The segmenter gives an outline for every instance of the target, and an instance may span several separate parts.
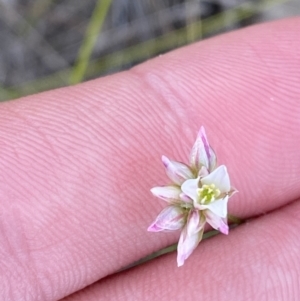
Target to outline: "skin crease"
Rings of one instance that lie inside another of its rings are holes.
[[[228,237],[221,235],[210,240],[203,241],[197,250],[181,269],[176,267],[176,254],[166,255],[142,266],[109,277],[63,300],[64,301],[77,301],[128,300],[132,301],[143,300],[147,301],[154,300],[199,300],[199,296],[205,300],[297,300],[300,293],[299,282],[299,266],[300,262],[299,253],[300,244],[298,229],[299,225],[300,203],[296,202],[281,209],[234,229]],[[288,225],[283,229],[282,224]]]
[[[299,225],[299,204],[289,205],[300,197],[299,177],[300,173],[299,146],[300,109],[299,105],[300,85],[300,19],[291,19],[252,27],[188,46],[140,65],[129,71],[72,87],[47,92],[0,105],[0,284],[0,300],[58,300],[87,286],[144,256],[175,242],[179,233],[147,233],[146,229],[165,204],[151,197],[149,188],[168,183],[160,159],[162,153],[172,159],[186,161],[200,125],[204,125],[210,142],[217,153],[219,162],[227,165],[232,183],[240,192],[230,200],[229,209],[231,213],[244,218],[278,210],[273,213],[234,230],[229,237],[219,236],[203,243],[191,257],[183,268],[177,269],[175,255],[169,255],[131,271],[107,278],[77,295],[73,295],[70,300],[147,300],[182,300],[183,293],[187,300],[200,295],[209,300],[237,296],[260,299],[292,300],[299,292],[297,286],[299,260],[295,230]],[[233,288],[231,296],[227,285],[229,280]],[[179,285],[169,282],[170,274]],[[203,274],[205,270],[205,281],[199,286]],[[169,289],[155,291],[161,285]],[[220,266],[220,256],[226,259]],[[202,254],[204,259],[198,270]],[[215,280],[218,285],[212,289]]]

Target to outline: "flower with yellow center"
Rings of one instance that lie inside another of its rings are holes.
[[[193,179],[186,180],[183,184],[181,188],[183,193],[193,200],[193,206],[200,211],[202,211],[205,217],[207,222],[214,228],[220,231],[225,234],[229,233],[227,223],[224,219],[227,217],[227,204],[229,196],[234,192],[231,188],[229,178],[226,167],[222,165],[206,176]]]
[[[169,231],[181,229],[181,233],[177,249],[177,260],[178,266],[183,265],[186,260],[197,246],[202,238],[206,222],[219,231],[224,234],[228,234],[229,228],[227,224],[227,205],[229,197],[236,191],[231,187],[227,168],[223,165],[217,167],[216,156],[209,144],[203,127],[201,127],[197,138],[190,155],[190,165],[170,160],[163,155],[162,159],[166,172],[172,183],[167,186],[151,188],[151,193],[167,202],[168,206],[161,212],[147,230],[152,232]]]

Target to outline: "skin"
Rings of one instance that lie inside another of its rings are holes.
[[[42,93],[0,105],[0,300],[35,300],[50,301],[62,299],[70,301],[119,300],[195,300],[201,296],[205,300],[292,300],[299,296],[299,268],[300,184],[299,134],[300,122],[299,96],[300,92],[300,19],[296,18],[252,27],[203,41],[156,58],[125,72],[75,86]],[[201,124],[205,126],[209,141],[217,153],[219,163],[226,164],[233,184],[239,191],[229,202],[229,212],[243,218],[257,217],[230,232],[230,236],[219,235],[202,243],[181,268],[176,267],[176,254],[170,254],[133,269],[115,274],[121,268],[153,252],[176,242],[179,233],[147,233],[146,229],[165,204],[151,196],[149,190],[152,186],[168,184],[160,159],[162,154],[176,160],[187,161],[187,157]]]

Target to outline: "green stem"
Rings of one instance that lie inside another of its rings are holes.
[[[177,250],[177,246],[178,244],[177,243],[160,250],[153,253],[131,264],[120,270],[121,271],[122,271],[126,270],[135,266],[137,266],[153,259],[163,255],[166,254],[171,253]],[[219,234],[219,231],[215,230],[211,230],[203,234],[203,236],[202,240],[204,240]]]
[[[155,252],[133,263],[121,269],[120,272],[131,268],[142,264],[155,258],[163,255],[169,253],[173,252],[177,250],[177,244],[178,243],[174,244],[165,248]]]
[[[129,265],[119,271],[123,271],[133,267],[136,266],[140,265],[160,256],[173,252],[177,250],[177,246],[178,244],[177,243],[160,250],[153,253]],[[219,234],[220,232],[216,230],[213,230],[206,232],[203,234],[202,241],[206,239],[208,239],[215,236]],[[241,219],[232,215],[228,214],[228,219],[234,223],[234,225],[239,225],[245,222]]]

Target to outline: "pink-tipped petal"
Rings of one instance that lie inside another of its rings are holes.
[[[180,236],[177,248],[177,263],[178,267],[179,267],[183,265],[186,258],[186,255],[183,249],[183,244],[186,239],[187,233],[187,227],[185,226],[182,230]]]
[[[198,232],[204,227],[205,223],[205,218],[202,213],[198,210],[191,210],[188,217],[187,222],[187,235],[190,236],[191,236]]]
[[[221,216],[216,215],[212,212],[208,210],[205,211],[206,220],[213,228],[221,232],[222,233],[227,235],[229,231],[229,228],[227,224],[227,220],[224,218],[219,217]]]
[[[209,166],[209,171],[211,172],[216,168],[217,164],[217,157],[213,149],[210,146],[210,151]]]
[[[180,201],[180,198],[181,190],[179,187],[175,186],[167,186],[163,187],[155,187],[150,190],[154,196],[155,196],[169,203],[175,203]]]
[[[219,230],[222,234],[228,235],[229,233],[229,229],[228,225],[224,222],[222,223],[221,224]]]
[[[183,265],[185,260],[188,258],[198,245],[202,238],[203,234],[204,228],[203,228],[198,232],[190,236],[187,235],[187,230],[184,228],[181,234],[178,245],[177,250],[177,261],[178,267],[182,266]]]
[[[214,214],[222,218],[226,218],[227,216],[227,207],[229,198],[227,194],[223,199],[220,199],[213,202],[207,205],[200,205],[200,209],[202,210],[207,209],[213,213]]]
[[[164,229],[158,227],[155,222],[153,223],[148,227],[147,231],[150,232],[160,232],[164,230]]]
[[[210,148],[207,137],[205,131],[204,127],[202,125],[199,132],[199,135],[203,143],[205,151],[209,160],[210,157],[210,153],[209,152]]]
[[[197,202],[198,197],[197,190],[199,187],[199,182],[200,178],[199,177],[195,179],[190,179],[185,181],[182,185],[181,188],[182,192],[190,198],[195,202]]]
[[[190,162],[191,166],[198,170],[202,167],[200,166],[205,166],[209,171],[213,170],[216,164],[216,156],[214,152],[209,145],[206,135],[204,127],[202,125],[199,132],[196,140],[192,148],[192,150],[190,154]]]
[[[168,176],[174,184],[181,185],[184,181],[193,177],[193,173],[192,172],[188,166],[182,163],[174,161],[169,160],[166,156],[162,156],[162,161],[165,167],[166,172]]]
[[[169,206],[164,209],[161,212],[157,217],[155,221],[152,223],[148,229],[148,231],[153,232],[159,232],[165,230],[167,230],[171,231],[180,229],[183,227],[185,220],[185,212],[182,208],[175,206]]]
[[[187,222],[187,235],[190,236],[191,236],[196,233],[199,226],[200,220],[200,215],[198,210],[191,210],[188,217]]]
[[[222,165],[220,166],[208,175],[202,178],[201,177],[201,182],[204,186],[205,184],[208,185],[215,184],[216,188],[218,188],[219,189],[221,193],[228,193],[230,190],[230,181],[226,166]]]

